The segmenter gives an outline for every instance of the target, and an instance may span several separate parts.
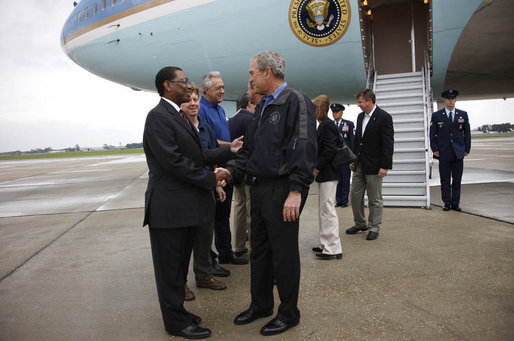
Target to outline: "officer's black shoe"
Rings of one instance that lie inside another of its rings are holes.
[[[462,211],[460,206],[456,205],[452,205],[451,208],[452,210],[460,212]]]
[[[444,205],[443,210],[444,211],[449,211],[450,209],[450,205]]]

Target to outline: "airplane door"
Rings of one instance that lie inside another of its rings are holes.
[[[381,5],[373,9],[372,26],[374,40],[375,70],[380,74],[406,73],[407,72],[420,71],[424,62],[424,53],[427,42],[427,16],[428,6],[421,1],[406,1],[397,3]]]

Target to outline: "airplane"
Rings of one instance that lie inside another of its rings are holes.
[[[209,71],[217,70],[221,72],[226,86],[225,100],[235,100],[246,89],[249,59],[260,51],[271,50],[281,53],[286,59],[286,81],[312,97],[325,93],[332,99],[346,103],[353,102],[355,93],[367,86],[370,70],[385,74],[419,71],[425,64],[425,55],[431,74],[431,84],[436,95],[448,87],[458,88],[461,94],[459,99],[479,99],[511,97],[514,93],[513,70],[513,24],[514,2],[507,0],[365,0],[298,0],[288,1],[266,0],[253,1],[231,0],[82,0],[77,4],[64,24],[61,35],[61,45],[67,55],[77,64],[96,75],[138,90],[155,91],[154,76],[161,67],[171,65],[182,67],[191,80],[199,81],[202,75]],[[323,30],[318,30],[308,11],[315,6],[327,8]]]
[[[392,168],[384,182],[384,205],[430,207],[429,179],[432,165],[428,136],[428,128],[434,100],[442,101],[439,95],[444,89],[451,88],[460,90],[459,100],[514,97],[514,39],[513,0],[289,0],[82,0],[75,7],[66,21],[61,34],[61,44],[64,51],[74,62],[94,74],[136,90],[155,91],[154,76],[163,66],[179,66],[191,80],[198,82],[207,71],[220,71],[225,84],[225,109],[230,117],[228,106],[247,90],[249,59],[261,51],[272,50],[283,55],[286,61],[286,82],[312,98],[325,93],[333,102],[354,103],[356,93],[368,87],[375,91],[378,104],[392,115],[395,129],[395,151]]]

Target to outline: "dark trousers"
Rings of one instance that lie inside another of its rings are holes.
[[[186,311],[183,304],[185,295],[184,288],[186,281],[192,248],[193,236],[194,228],[154,229],[150,228],[149,230],[153,262],[158,295],[160,306],[165,328],[168,332],[177,332],[183,329],[192,323],[192,315]]]
[[[439,169],[441,188],[442,200],[445,205],[459,206],[460,202],[460,197],[461,183],[463,171],[463,159],[455,159],[452,161],[443,161],[439,160]]]
[[[230,182],[223,188],[226,194],[226,200],[222,203],[218,201],[216,204],[216,212],[214,228],[215,240],[215,245],[218,252],[218,257],[230,256],[232,252],[230,221],[231,208],[233,191],[233,182]]]
[[[289,193],[289,183],[287,177],[277,179],[268,179],[262,182],[257,181],[251,188],[251,254],[250,258],[251,264],[251,295],[252,299],[251,308],[259,312],[268,312],[274,309],[273,286],[273,281],[275,277],[281,303],[278,309],[277,317],[285,322],[294,322],[300,320],[300,313],[297,307],[300,276],[300,263],[298,241],[299,221],[291,222],[284,222],[282,215],[284,203]],[[301,209],[303,209],[308,192],[307,188],[302,194],[302,200]]]
[[[204,282],[208,280],[212,277],[213,267],[212,269],[211,249],[213,234],[213,222],[199,226],[195,228],[193,243],[193,268],[196,282]]]
[[[339,182],[338,183],[336,191],[336,204],[348,204],[348,198],[350,187],[350,183],[351,171],[349,167],[350,166],[344,166],[342,170],[341,171],[341,178]]]

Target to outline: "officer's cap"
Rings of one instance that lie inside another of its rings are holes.
[[[332,112],[344,111],[345,109],[345,108],[342,104],[336,103],[334,103],[330,105],[330,110],[331,108]]]
[[[442,92],[441,95],[443,98],[447,98],[451,99],[456,98],[459,94],[459,90],[449,89]]]

